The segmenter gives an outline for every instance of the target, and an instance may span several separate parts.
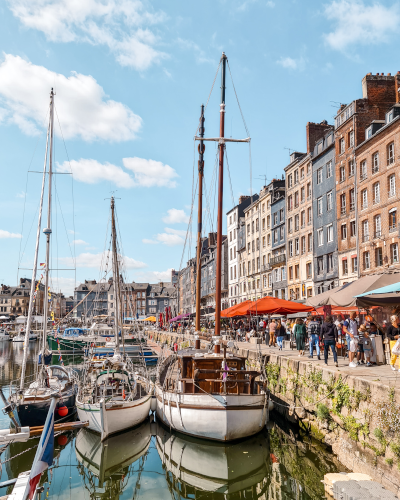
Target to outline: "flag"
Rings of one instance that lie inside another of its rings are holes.
[[[40,480],[42,473],[53,463],[54,449],[54,417],[55,401],[51,401],[49,410],[39,444],[30,473],[28,486],[29,490],[27,497],[25,491],[24,499],[28,498],[30,500],[34,497],[36,488]]]
[[[40,267],[44,267],[47,265],[44,263],[40,263]]]

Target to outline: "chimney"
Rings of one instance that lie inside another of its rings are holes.
[[[332,126],[328,124],[326,120],[319,123],[308,122],[306,127],[307,145],[307,155],[314,150],[315,145],[327,132],[333,128]]]
[[[243,195],[239,197],[239,204],[243,203],[246,200],[250,198],[250,196],[247,196]]]
[[[394,78],[395,78],[395,89],[396,99],[396,103],[400,103],[400,71],[398,71]]]
[[[370,104],[378,106],[384,114],[396,101],[396,95],[397,91],[395,77],[390,74],[386,75],[377,73],[376,75],[368,74],[362,79],[362,86],[363,98],[369,100]]]
[[[215,237],[216,233],[209,233],[208,238],[208,244],[209,248],[210,246],[214,246],[215,244]]]

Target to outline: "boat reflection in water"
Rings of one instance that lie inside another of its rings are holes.
[[[195,498],[210,499],[265,498],[268,485],[266,478],[270,475],[271,465],[267,435],[263,433],[239,442],[229,443],[219,443],[170,432],[165,426],[157,425],[156,446],[164,469],[167,482],[172,498],[189,499]]]
[[[99,434],[86,429],[81,429],[76,436],[75,448],[79,472],[82,476],[84,485],[89,492],[91,498],[119,498],[127,486],[131,474],[138,474],[136,485],[139,489],[141,472],[144,466],[145,458],[151,442],[151,425],[148,421],[133,429],[110,437],[102,442]],[[133,471],[130,466],[139,460]]]

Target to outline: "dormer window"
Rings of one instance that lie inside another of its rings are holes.
[[[393,109],[389,111],[386,115],[386,123],[390,123],[393,120],[394,116],[394,111]]]
[[[372,126],[370,126],[366,129],[365,133],[365,137],[366,141],[368,139],[372,136]]]

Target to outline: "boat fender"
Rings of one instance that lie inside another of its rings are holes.
[[[111,341],[111,338],[110,337],[106,337],[106,341],[109,342]]]
[[[150,406],[150,410],[153,412],[155,412],[157,407],[157,401],[156,396],[152,396]]]
[[[271,411],[274,409],[274,405],[273,401],[269,400],[268,405],[268,410]]]
[[[60,406],[59,406],[57,410],[59,416],[64,417],[68,415],[68,408],[64,405]]]

